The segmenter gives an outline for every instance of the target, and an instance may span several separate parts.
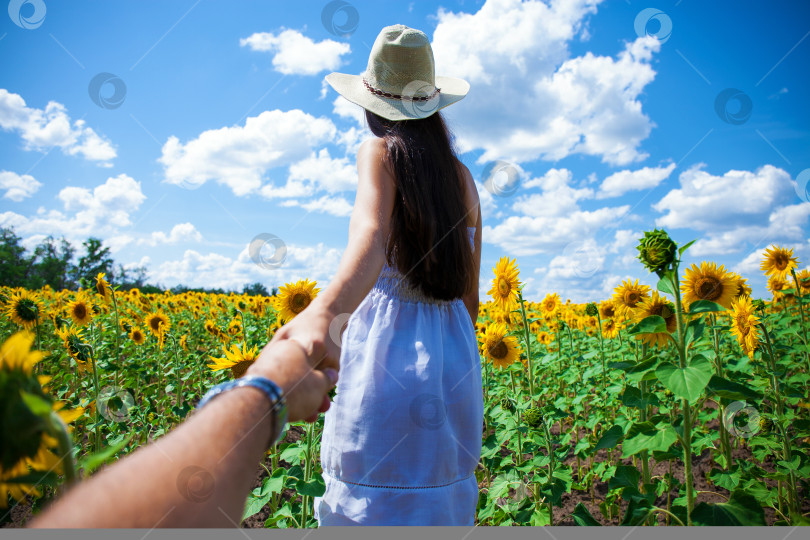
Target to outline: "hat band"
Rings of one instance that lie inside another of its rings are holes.
[[[440,93],[440,88],[436,87],[430,95],[417,97],[393,94],[374,88],[363,78],[363,83],[370,92],[376,95],[392,99],[411,101],[428,101]]]

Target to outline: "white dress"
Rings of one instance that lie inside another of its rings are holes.
[[[325,416],[320,457],[326,489],[322,497],[314,497],[314,514],[320,525],[433,525],[452,526],[473,525],[478,498],[478,487],[474,472],[480,459],[483,421],[483,396],[480,358],[473,324],[462,300],[442,301],[428,298],[401,279],[401,274],[386,264],[373,288],[350,317],[342,339],[339,380],[333,401]],[[476,228],[468,227],[471,241]]]

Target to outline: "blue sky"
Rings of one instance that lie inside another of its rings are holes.
[[[623,278],[655,283],[635,258],[637,240],[645,229],[664,226],[678,243],[700,238],[684,262],[714,261],[747,277],[758,297],[766,294],[759,263],[762,251],[772,243],[794,248],[804,269],[810,260],[808,195],[798,196],[810,175],[810,108],[807,91],[810,44],[810,6],[805,2],[598,1],[376,2],[175,0],[171,2],[12,0],[0,23],[0,225],[13,226],[31,247],[50,234],[79,243],[92,234],[112,248],[117,262],[146,266],[153,282],[238,289],[257,280],[270,287],[309,276],[324,286],[335,273],[348,237],[348,222],[354,200],[356,148],[369,134],[359,119],[359,111],[322,82],[330,71],[361,74],[380,28],[396,22],[424,30],[432,42],[438,74],[465,78],[472,84],[468,97],[443,111],[454,132],[461,157],[478,182],[484,218],[481,293],[488,291],[492,267],[502,255],[516,257],[530,298],[537,300],[552,290],[575,301],[603,300]],[[518,174],[519,184],[512,190],[487,189],[483,172],[496,159]],[[287,248],[283,261],[265,246],[259,265],[251,259],[250,241],[269,235],[279,237]]]

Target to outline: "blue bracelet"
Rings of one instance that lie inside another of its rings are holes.
[[[272,434],[269,447],[277,442],[287,422],[288,414],[285,397],[277,384],[267,378],[251,375],[245,375],[243,377],[218,384],[209,390],[202,398],[197,406],[198,409],[202,407],[215,397],[228,390],[246,386],[250,386],[261,390],[271,402],[271,410],[275,411],[275,425],[276,433]]]

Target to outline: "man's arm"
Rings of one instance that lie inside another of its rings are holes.
[[[175,527],[237,527],[240,522],[244,503],[275,426],[269,400],[259,389],[243,387],[228,391],[217,397],[166,436],[124,458],[74,487],[53,503],[32,522],[31,527],[134,528]],[[287,402],[289,421],[296,421],[308,417],[320,407],[324,411],[324,396],[334,384],[322,370],[312,370],[301,347],[290,341],[267,346],[247,373],[268,377],[280,386]]]

